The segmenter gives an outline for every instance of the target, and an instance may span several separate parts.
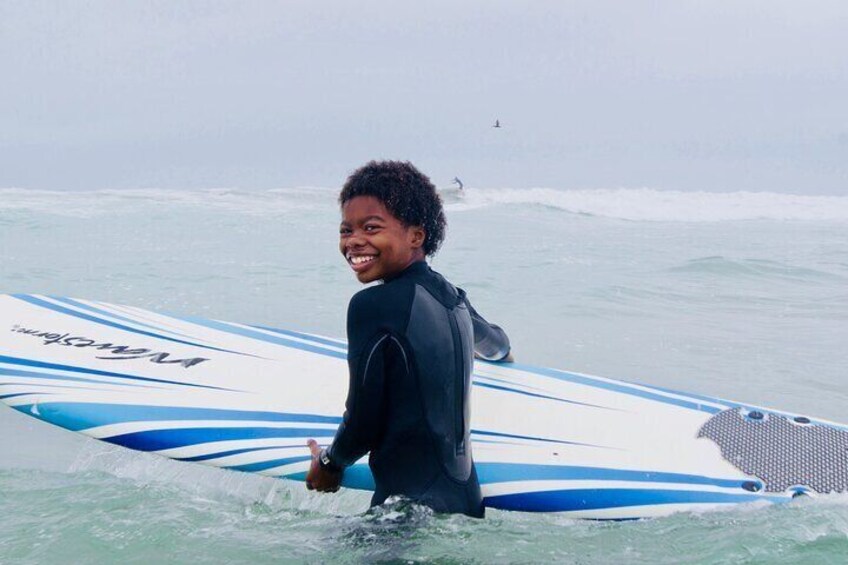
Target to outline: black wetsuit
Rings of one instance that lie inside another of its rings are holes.
[[[502,329],[488,323],[474,311],[462,290],[454,287],[424,261],[412,264],[394,279],[358,292],[351,300],[348,313],[348,326],[350,382],[345,414],[332,443],[323,454],[324,464],[337,470],[350,465],[370,451],[369,463],[376,485],[371,506],[381,504],[391,495],[403,495],[438,512],[462,513],[482,518],[483,510],[481,493],[471,454],[469,399],[474,352],[488,360],[501,360],[509,354],[509,341]]]

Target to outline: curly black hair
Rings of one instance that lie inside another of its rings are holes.
[[[406,226],[421,226],[426,233],[423,248],[426,256],[434,255],[444,240],[446,227],[446,222],[441,198],[430,179],[409,162],[393,161],[371,161],[355,171],[349,176],[343,187],[339,196],[340,207],[357,196],[373,196],[383,203],[387,210]]]

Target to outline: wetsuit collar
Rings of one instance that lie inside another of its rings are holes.
[[[384,283],[390,282],[392,281],[408,275],[422,274],[430,270],[426,260],[423,259],[418,261],[413,262],[402,271],[393,277],[384,279]]]

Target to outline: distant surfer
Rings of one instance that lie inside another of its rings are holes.
[[[454,184],[458,185],[458,189],[459,191],[463,191],[464,187],[464,185],[461,180],[457,177],[454,177],[453,181],[453,185]]]
[[[496,119],[495,124],[494,123],[493,128],[501,128],[501,126],[499,122],[499,119]]]
[[[465,293],[429,267],[426,258],[436,253],[444,238],[446,223],[441,200],[429,179],[408,162],[373,161],[351,174],[338,197],[341,207],[340,250],[360,283],[383,282],[356,293],[350,301],[347,315],[349,386],[345,412],[331,445],[322,450],[314,439],[308,441],[313,459],[306,480],[308,488],[327,493],[338,490],[345,469],[370,451],[369,465],[376,485],[371,506],[381,505],[390,496],[398,495],[441,512],[483,517],[484,508],[470,441],[470,404],[472,363],[475,356],[490,361],[511,361],[509,338],[501,328],[486,321],[473,309]]]

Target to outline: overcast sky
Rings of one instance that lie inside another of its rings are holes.
[[[50,189],[159,188],[338,186],[353,168],[371,158],[410,159],[443,186],[458,174],[468,186],[584,188],[603,187],[646,187],[681,190],[756,190],[832,194],[848,194],[848,4],[845,0],[669,1],[397,1],[76,1],[0,0],[0,186]]]

